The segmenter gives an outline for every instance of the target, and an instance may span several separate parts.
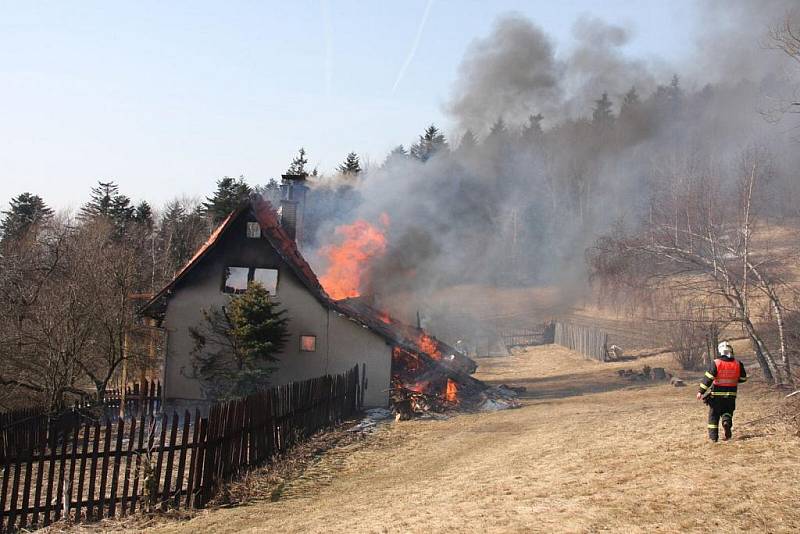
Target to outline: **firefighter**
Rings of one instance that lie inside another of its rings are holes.
[[[717,442],[719,437],[719,426],[721,425],[724,433],[723,440],[730,440],[732,433],[732,420],[735,406],[738,384],[747,381],[746,371],[743,364],[734,358],[733,349],[729,341],[724,341],[718,344],[719,357],[713,361],[699,385],[697,400],[703,400],[709,405],[708,426],[708,436],[711,441]]]

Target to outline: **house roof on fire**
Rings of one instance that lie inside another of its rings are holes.
[[[223,238],[226,232],[241,215],[247,212],[255,218],[262,230],[262,234],[276,252],[311,294],[324,306],[356,322],[379,335],[392,345],[417,353],[431,362],[436,362],[453,374],[463,379],[473,372],[477,366],[473,361],[456,350],[420,329],[407,325],[376,310],[360,299],[348,299],[337,301],[328,296],[311,267],[299,251],[295,242],[280,224],[279,216],[269,201],[258,195],[254,195],[251,200],[230,213],[199,248],[191,259],[176,274],[171,281],[145,304],[139,311],[140,315],[158,318],[164,314],[167,301],[180,283]],[[435,345],[436,349],[420,346],[423,335]],[[428,352],[438,352],[446,357],[439,360]]]
[[[311,268],[299,252],[293,239],[289,236],[281,225],[277,213],[269,202],[259,195],[254,195],[250,201],[241,205],[227,216],[198,249],[190,260],[178,271],[170,282],[150,299],[140,310],[140,314],[153,317],[160,315],[166,302],[178,285],[186,276],[222,239],[226,232],[243,213],[249,211],[260,225],[263,235],[283,261],[288,265],[303,284],[320,302],[327,306],[333,301],[325,292]]]

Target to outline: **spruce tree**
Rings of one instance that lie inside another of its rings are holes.
[[[338,172],[342,174],[349,175],[357,175],[362,171],[358,155],[354,152],[350,152],[346,157],[342,164],[337,167]]]
[[[152,209],[148,202],[142,201],[135,207],[133,216],[133,220],[138,223],[148,228],[152,228],[154,223],[153,218],[153,214]]]
[[[593,109],[592,120],[593,124],[598,126],[605,127],[612,125],[614,120],[612,109],[612,104],[606,92],[604,92],[599,100],[595,100],[595,108]]]
[[[288,337],[288,318],[285,312],[260,283],[252,282],[244,294],[232,297],[227,306],[205,310],[204,319],[200,326],[188,329],[195,343],[193,352],[195,375],[200,379],[210,398],[217,400],[222,400],[245,396],[267,387],[274,368],[272,364],[278,360],[277,355],[284,347]]]
[[[252,191],[249,185],[244,181],[243,175],[236,179],[226,176],[216,182],[217,188],[214,194],[206,199],[202,204],[205,211],[215,225],[221,222],[233,211],[249,198]]]
[[[286,174],[297,175],[307,175],[306,166],[308,163],[305,150],[302,146],[298,151],[298,155],[292,160]],[[316,175],[316,168],[315,173]]]
[[[460,157],[464,157],[474,153],[478,145],[477,140],[472,130],[468,129],[463,135],[455,152]]]
[[[490,130],[485,140],[486,144],[496,149],[508,143],[509,139],[509,133],[505,123],[501,116],[500,116],[490,128]]]
[[[53,213],[52,209],[45,204],[42,198],[29,192],[25,192],[10,200],[10,210],[2,212],[4,217],[0,225],[0,230],[3,240],[12,239],[19,239],[33,226],[38,224],[52,217]]]
[[[408,152],[402,144],[395,147],[387,156],[383,164],[384,169],[385,168],[390,166],[407,160],[409,156]]]
[[[118,185],[112,181],[106,182],[98,181],[98,185],[92,188],[90,199],[80,210],[78,217],[85,222],[94,220],[104,218],[111,222],[120,230],[124,228],[127,223],[133,219],[135,210],[127,196],[120,194]]]
[[[432,124],[425,131],[423,135],[419,136],[419,141],[411,146],[411,156],[420,161],[425,162],[436,154],[447,150],[448,146],[444,135],[440,132],[436,126]]]
[[[536,143],[540,141],[543,134],[543,130],[541,124],[544,118],[542,114],[538,112],[538,114],[529,116],[527,124],[524,125],[522,131],[521,136],[524,142],[530,144]]]

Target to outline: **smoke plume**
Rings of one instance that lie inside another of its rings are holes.
[[[393,295],[410,295],[424,304],[437,289],[472,284],[478,287],[559,287],[566,305],[586,286],[585,249],[613,225],[642,217],[652,196],[668,178],[703,173],[732,174],[737,154],[750,145],[765,147],[775,158],[778,171],[770,188],[782,204],[773,206],[775,214],[790,209],[798,197],[798,146],[785,127],[768,122],[763,115],[764,102],[795,87],[798,71],[781,53],[764,46],[769,24],[781,21],[791,2],[774,1],[701,3],[697,53],[681,64],[627,57],[621,50],[631,37],[631,30],[587,16],[574,22],[575,47],[559,57],[549,36],[532,21],[516,13],[499,18],[488,36],[476,39],[464,55],[446,110],[452,120],[451,146],[427,143],[424,159],[394,154],[385,164],[364,174],[354,191],[360,200],[321,228],[316,238],[324,244],[336,225],[362,219],[375,222],[383,212],[391,218],[386,255],[372,262],[361,292],[375,293],[389,303]]]

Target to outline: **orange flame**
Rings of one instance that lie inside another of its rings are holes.
[[[414,383],[405,385],[406,389],[407,389],[413,392],[419,393],[423,393],[430,387],[430,382],[426,381],[422,381]]]
[[[386,250],[387,240],[384,232],[389,222],[388,216],[382,214],[380,218],[384,231],[364,220],[358,220],[349,225],[343,225],[336,228],[335,234],[342,237],[342,242],[337,245],[330,245],[323,247],[320,251],[320,255],[328,260],[328,268],[320,278],[320,282],[330,297],[336,300],[359,296],[362,285],[371,260],[384,254]]]
[[[452,403],[458,403],[458,389],[456,383],[452,379],[448,379],[447,381],[445,395],[445,400]]]
[[[442,357],[442,355],[438,348],[438,345],[435,339],[423,331],[420,335],[417,341],[420,350],[435,359],[439,361]]]
[[[378,311],[378,316],[381,321],[386,324],[391,324],[391,319],[389,313],[385,311]]]

